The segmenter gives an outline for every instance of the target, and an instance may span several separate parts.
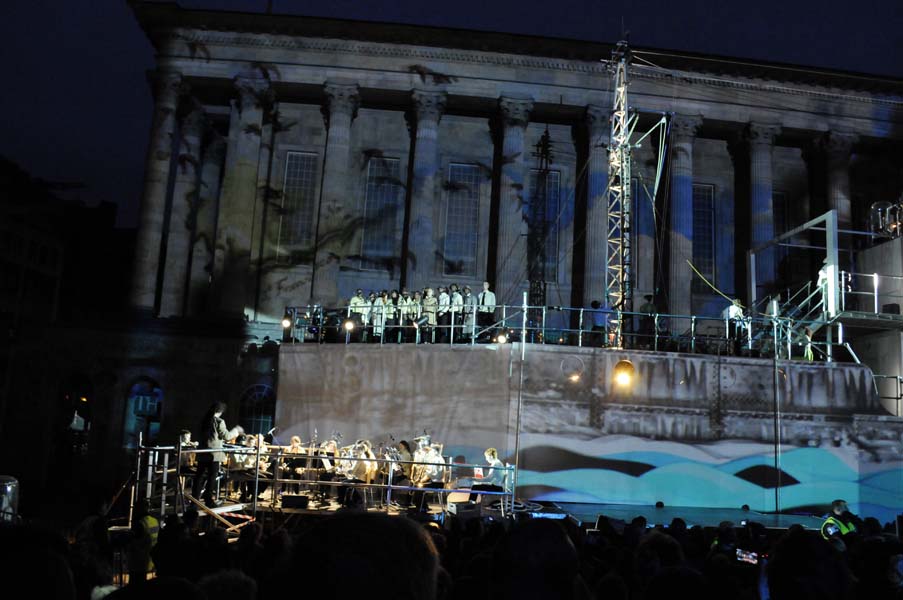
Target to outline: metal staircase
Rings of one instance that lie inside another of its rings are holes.
[[[794,344],[804,344],[806,340],[805,330],[808,327],[813,337],[826,325],[830,323],[824,308],[824,294],[822,288],[808,280],[779,305],[777,315],[778,336],[774,336],[774,328],[761,328],[752,335],[751,343],[764,350],[772,346],[775,337],[779,339],[782,347],[787,349],[778,353],[786,358],[790,355],[789,347]],[[771,298],[764,298],[752,309],[767,318],[772,316],[771,307]]]

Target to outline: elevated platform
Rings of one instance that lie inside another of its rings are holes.
[[[603,515],[611,519],[628,523],[638,516],[645,517],[649,527],[660,525],[666,526],[675,518],[682,518],[688,526],[718,527],[721,522],[728,521],[739,527],[746,521],[759,523],[768,529],[784,530],[795,524],[800,525],[809,530],[819,530],[823,521],[821,518],[807,515],[773,514],[747,510],[723,508],[681,507],[667,507],[660,508],[644,505],[570,503],[562,502],[557,504],[562,510],[566,511],[572,520],[582,528],[594,527],[598,517]]]
[[[517,501],[518,510],[511,514],[515,518],[531,518],[568,519],[581,529],[594,528],[599,515],[607,517],[615,523],[621,522],[627,524],[640,515],[646,519],[649,527],[668,526],[675,517],[683,519],[688,527],[699,526],[706,528],[715,528],[725,521],[732,522],[736,528],[747,522],[754,522],[773,530],[785,530],[794,525],[799,525],[808,530],[818,531],[824,519],[816,516],[803,515],[763,513],[758,511],[727,508],[711,508],[680,506],[657,508],[647,505],[560,502],[535,504]],[[251,503],[233,503],[212,509],[215,514],[227,517],[236,513],[243,513],[249,517],[256,508],[259,518],[266,520],[265,515],[272,514],[281,516],[284,523],[298,516],[313,516],[326,517],[341,512],[343,507],[334,500],[321,504],[311,504],[309,508],[283,507],[281,502],[268,499],[257,502],[256,507]],[[394,505],[379,505],[367,507],[367,512],[382,512],[392,516],[407,517],[423,520],[442,521],[448,514],[447,507],[435,501],[428,503],[423,511],[407,509]],[[484,508],[481,517],[503,518],[499,511]]]
[[[868,330],[903,330],[903,315],[888,313],[878,313],[859,311],[844,311],[839,313],[835,319],[835,322],[842,323],[845,327]]]

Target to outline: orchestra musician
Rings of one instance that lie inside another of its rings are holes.
[[[338,454],[338,444],[336,439],[331,439],[322,443],[318,451],[321,465],[319,468],[318,481],[325,482],[334,481],[337,475],[336,463],[335,458]],[[322,505],[329,503],[330,490],[331,486],[323,484],[318,486],[318,496],[316,503]]]
[[[341,449],[340,455],[348,457],[352,460],[341,460],[341,470],[349,484],[370,484],[378,469],[378,464],[370,442],[366,440],[358,440],[353,444]],[[343,506],[350,507],[361,507],[364,503],[364,499],[355,486],[339,486],[339,497]]]
[[[268,447],[264,441],[262,434],[246,436],[245,445],[252,451],[245,454],[239,465],[245,477],[241,484],[241,503],[249,503],[253,498],[255,479],[258,485],[257,489],[258,499],[262,499],[263,494],[269,486],[267,479],[272,477],[276,459],[271,459]],[[260,451],[258,456],[258,446]]]
[[[445,463],[441,453],[443,447],[442,444],[432,444],[430,436],[426,434],[413,439],[417,444],[417,449],[414,453],[410,478],[413,486],[426,489],[439,489],[444,488]],[[412,503],[423,512],[428,512],[424,502],[425,491],[415,491],[412,496]]]
[[[191,431],[183,428],[180,432],[180,445],[181,449],[179,471],[180,477],[182,478],[181,483],[183,491],[187,486],[188,481],[191,477],[192,483],[197,474],[197,454],[190,451],[197,448],[198,443],[191,440]]]
[[[384,457],[391,462],[387,463],[387,468],[386,473],[391,472],[392,476],[391,482],[393,486],[411,486],[411,482],[410,478],[413,456],[409,443],[405,440],[402,440],[393,447],[387,448]],[[411,495],[409,491],[405,490],[392,493],[393,499],[391,505],[397,508],[405,508],[409,507],[411,499]]]
[[[505,465],[498,457],[498,451],[494,448],[487,448],[484,453],[484,457],[489,466],[489,470],[479,482],[474,484],[469,499],[471,501],[475,501],[480,491],[484,491],[503,492],[506,479]]]
[[[299,458],[299,455],[307,455],[307,451],[303,445],[299,436],[295,435],[290,438],[290,445],[283,448],[284,455],[283,460],[283,468],[287,473],[289,478],[298,480],[303,478],[306,464],[306,459]],[[296,484],[291,484],[293,491],[297,492],[300,487]]]

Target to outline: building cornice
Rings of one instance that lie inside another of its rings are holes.
[[[720,75],[632,65],[631,76],[636,79],[679,81],[687,83],[749,91],[811,97],[826,100],[859,102],[903,107],[903,97],[898,98],[857,94],[841,88],[805,86],[765,80],[728,78]]]
[[[437,61],[566,72],[608,78],[609,62],[601,60],[597,62],[464,49],[419,46],[400,43],[387,43],[325,38],[304,37],[275,34],[220,31],[178,28],[159,33],[157,40],[161,42],[182,42],[188,48],[200,44],[207,46],[259,48],[403,59],[422,62]],[[817,98],[834,102],[843,101],[903,107],[903,98],[872,95],[834,87],[820,87],[769,80],[729,77],[711,73],[670,69],[634,64],[631,68],[631,77],[635,80],[658,82],[664,81],[756,92]],[[205,54],[195,52],[190,58],[197,60],[212,60]]]

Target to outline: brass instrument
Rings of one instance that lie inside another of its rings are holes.
[[[414,485],[423,486],[432,482],[443,481],[445,474],[445,462],[442,456],[443,444],[433,444],[428,434],[414,439],[418,443],[418,447],[413,456],[414,463],[411,470],[411,481]]]

